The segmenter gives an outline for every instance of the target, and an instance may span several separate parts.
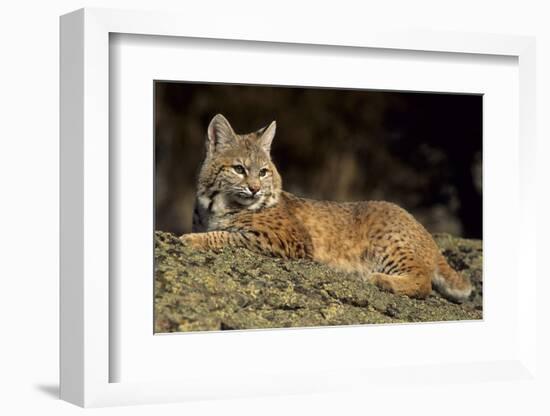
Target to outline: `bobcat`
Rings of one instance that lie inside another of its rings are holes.
[[[219,249],[226,246],[242,247],[261,253],[289,259],[310,259],[344,271],[358,272],[380,288],[396,293],[424,299],[431,293],[432,285],[446,298],[459,302],[467,298],[473,290],[470,282],[451,268],[426,229],[407,212],[393,203],[378,201],[351,202],[343,203],[305,199],[283,191],[281,178],[270,157],[270,149],[276,130],[276,122],[255,132],[241,135],[235,133],[230,123],[220,113],[211,120],[207,131],[206,156],[200,171],[193,220],[193,233],[181,235],[180,239],[186,245],[199,249]]]

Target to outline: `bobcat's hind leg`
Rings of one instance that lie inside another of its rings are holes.
[[[396,294],[423,299],[427,297],[431,292],[431,278],[429,275],[415,274],[391,275],[380,273],[373,273],[368,276],[368,280],[382,289]]]

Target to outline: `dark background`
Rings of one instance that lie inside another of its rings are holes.
[[[432,232],[446,232],[470,238],[482,238],[482,97],[478,95],[445,94],[307,88],[202,84],[156,81],[155,98],[156,229],[180,234],[190,231],[197,175],[204,155],[206,129],[211,118],[217,113],[223,114],[230,122],[237,133],[252,132],[276,119],[277,131],[272,148],[272,157],[282,176],[284,189],[304,197],[342,201],[375,199],[392,201],[407,209]]]

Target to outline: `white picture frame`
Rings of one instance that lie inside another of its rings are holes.
[[[449,377],[475,383],[481,380],[536,380],[536,274],[534,257],[536,218],[531,213],[536,211],[534,194],[535,90],[535,43],[533,38],[503,35],[362,30],[359,34],[352,31],[329,34],[312,23],[307,32],[269,25],[253,26],[244,33],[234,33],[234,25],[222,19],[206,26],[200,18],[170,14],[99,9],[83,9],[61,17],[61,329],[60,350],[61,366],[61,398],[82,407],[179,401],[201,398],[224,398],[287,393],[296,394],[361,388],[394,379],[406,380],[411,371],[370,365],[352,370],[348,368],[320,367],[318,372],[271,373],[261,377],[235,379],[221,373],[217,379],[196,376],[169,381],[112,382],[111,365],[119,358],[110,347],[110,313],[113,309],[109,277],[113,262],[110,258],[110,173],[113,168],[109,150],[109,99],[110,95],[109,46],[110,34],[120,34],[278,43],[284,49],[286,44],[329,45],[336,48],[366,48],[390,50],[427,51],[443,54],[500,55],[517,58],[519,70],[519,135],[520,141],[517,213],[518,236],[512,245],[517,255],[517,269],[522,271],[522,286],[517,292],[517,348],[495,361],[425,363],[419,362],[414,368],[414,380],[422,382],[445,382]],[[311,331],[303,337],[315,338],[320,333]]]

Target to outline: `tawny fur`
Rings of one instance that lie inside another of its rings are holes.
[[[206,157],[199,176],[193,223],[193,233],[181,236],[182,242],[197,248],[219,249],[228,246],[244,247],[254,251],[287,259],[307,258],[345,271],[358,272],[383,289],[412,297],[424,298],[430,294],[433,286],[444,296],[455,301],[462,301],[470,295],[472,288],[470,282],[450,267],[431,236],[422,225],[403,209],[392,203],[380,201],[345,203],[312,200],[298,197],[282,190],[280,176],[269,155],[271,143],[275,134],[275,123],[254,133],[237,135],[223,115],[216,115],[208,127]]]

